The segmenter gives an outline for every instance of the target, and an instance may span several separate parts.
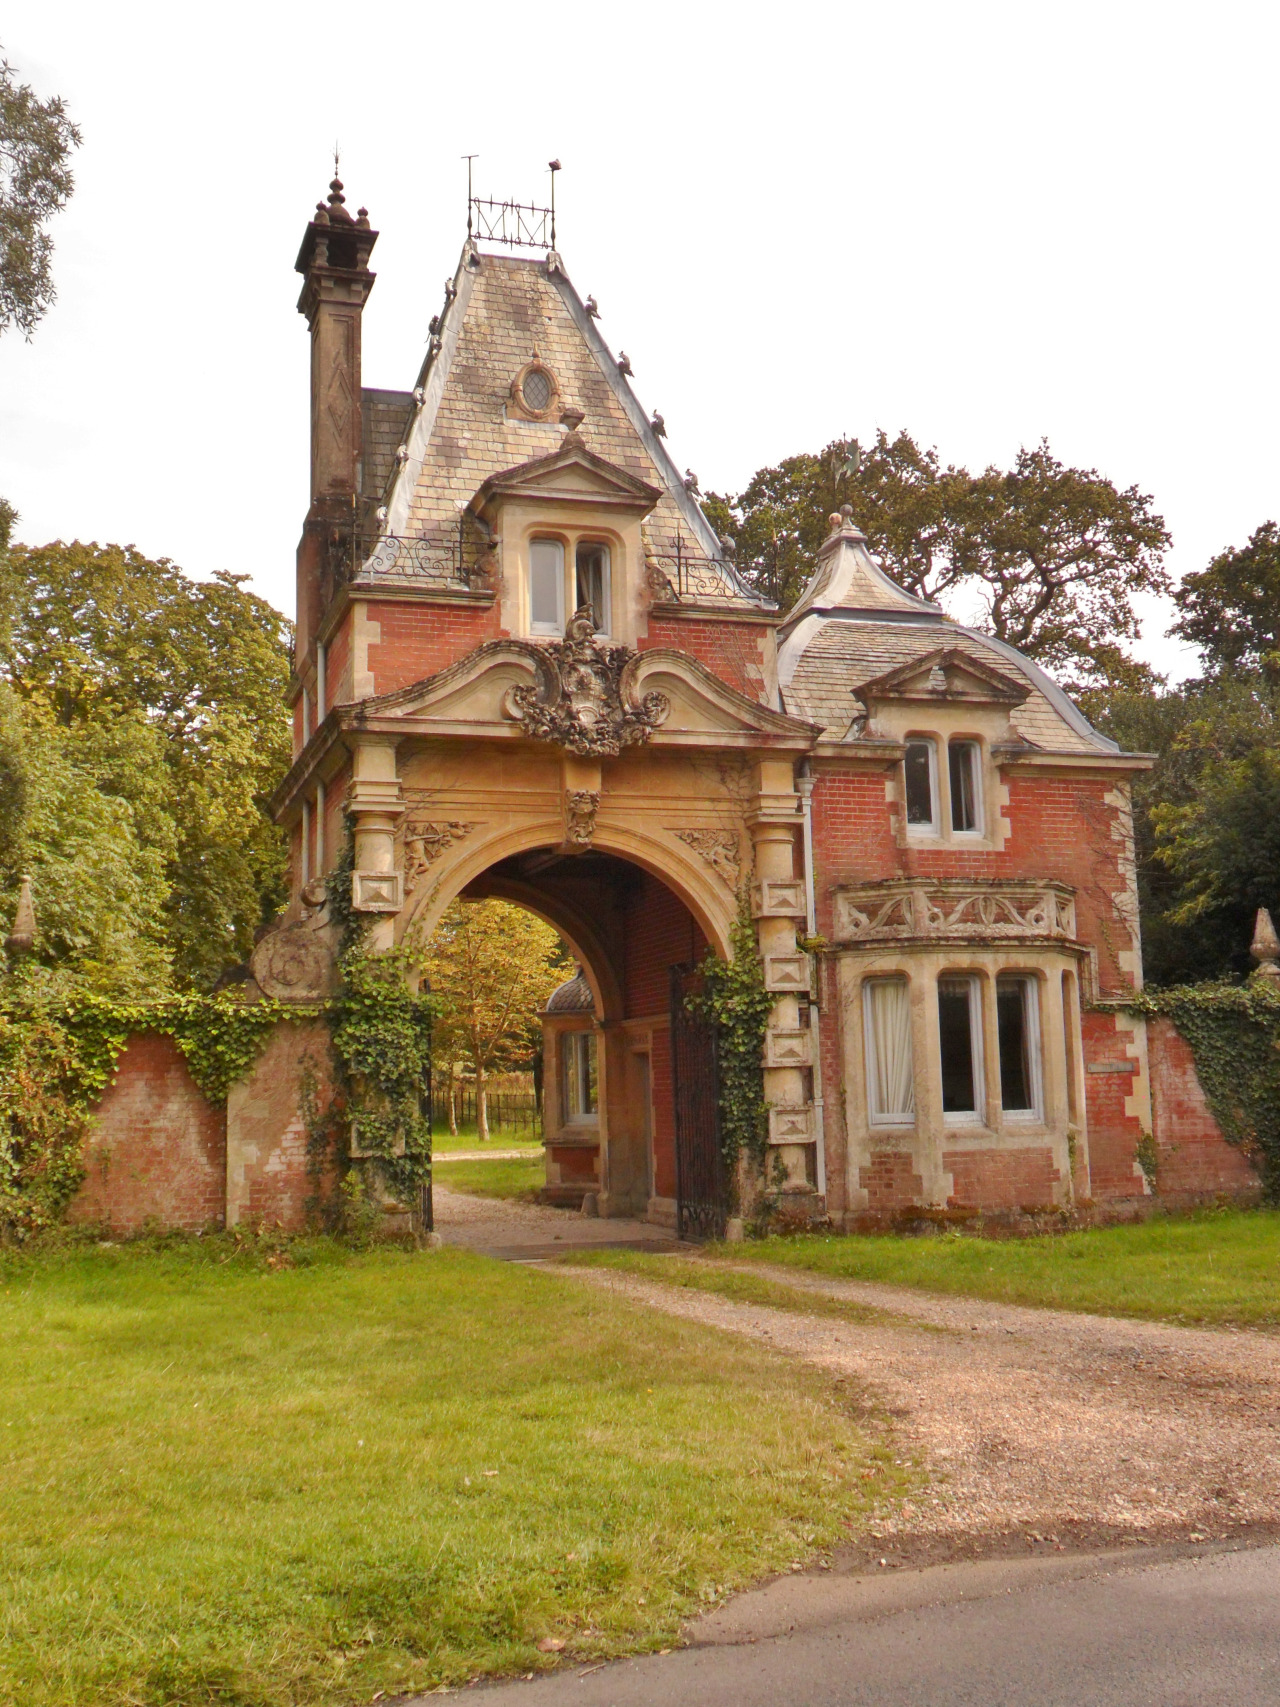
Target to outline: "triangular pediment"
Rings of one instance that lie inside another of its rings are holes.
[[[575,501],[624,508],[633,513],[646,514],[657,504],[662,491],[588,449],[575,433],[569,433],[558,450],[503,471],[484,480],[471,507],[486,516],[504,501],[536,502],[540,497],[560,503]]]
[[[887,701],[949,701],[979,704],[1002,704],[1011,706],[1022,703],[1029,695],[1029,686],[978,660],[958,648],[949,647],[938,649],[857,686],[853,691],[866,704]]]

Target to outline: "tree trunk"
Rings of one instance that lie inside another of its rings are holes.
[[[458,1136],[457,1085],[457,1079],[454,1064],[450,1062],[449,1071],[448,1100],[448,1118],[450,1135],[455,1138]]]
[[[477,1063],[476,1072],[476,1102],[478,1139],[482,1142],[488,1141],[489,1136],[487,1094],[487,1086],[484,1068]]]

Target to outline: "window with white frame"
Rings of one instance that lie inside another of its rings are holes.
[[[866,1050],[869,1117],[872,1125],[911,1125],[915,1117],[913,1049],[909,985],[906,977],[870,978],[863,987],[865,1046]]]
[[[594,1121],[597,1116],[597,1054],[595,1033],[588,1030],[562,1033],[561,1042],[562,1115],[566,1124]]]
[[[943,1114],[947,1120],[960,1123],[980,1121],[982,1117],[983,1091],[981,990],[978,978],[971,975],[954,975],[938,978],[938,1018]]]
[[[597,633],[608,633],[610,629],[610,564],[608,547],[598,543],[582,542],[577,545],[575,553],[575,610],[587,605],[591,608]]]
[[[1038,981],[1030,975],[1000,975],[996,982],[996,1002],[1001,1105],[1005,1114],[1026,1119],[1042,1119],[1042,1088]]]
[[[529,597],[530,631],[535,634],[563,635],[565,627],[564,600],[564,547],[558,540],[534,538],[529,544]]]
[[[955,739],[948,743],[948,761],[951,827],[954,834],[981,834],[981,768],[979,743],[971,739]]]
[[[920,737],[909,737],[905,744],[904,773],[907,829],[918,833],[937,834],[939,828],[936,743],[931,739]]]

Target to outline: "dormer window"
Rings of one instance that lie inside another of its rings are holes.
[[[564,594],[565,585],[564,545],[558,540],[534,538],[529,545],[529,595],[530,631],[534,634],[562,636],[565,628]]]
[[[952,832],[959,834],[981,833],[981,777],[980,750],[977,742],[969,739],[951,740],[948,747],[948,762]]]
[[[904,762],[907,823],[910,830],[927,834],[937,834],[939,829],[936,743],[928,738],[909,738],[907,742]]]
[[[608,633],[610,626],[610,598],[609,551],[606,545],[583,542],[576,547],[576,575],[575,608],[589,606],[592,611],[597,633]]]

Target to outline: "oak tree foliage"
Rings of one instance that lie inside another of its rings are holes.
[[[82,139],[78,127],[70,120],[61,96],[42,101],[6,61],[0,58],[0,333],[14,327],[29,337],[56,297],[52,276],[52,240],[46,227],[52,216],[64,207],[74,187],[69,158]]]
[[[1140,635],[1133,595],[1168,591],[1163,559],[1170,537],[1150,498],[1133,486],[1121,490],[1097,471],[1067,467],[1044,444],[1022,448],[1007,471],[991,466],[977,474],[941,461],[936,450],[920,446],[905,430],[892,439],[882,430],[868,446],[852,438],[836,440],[821,453],[798,455],[758,472],[741,495],[709,497],[706,507],[714,526],[732,540],[743,576],[787,609],[797,600],[829,528],[829,515],[847,504],[883,569],[904,589],[980,626],[1021,651],[1086,683],[1147,679],[1125,655],[1124,645]]]
[[[527,1065],[540,1045],[539,1012],[556,986],[568,975],[565,952],[557,931],[528,910],[496,898],[478,901],[456,901],[446,910],[424,957],[423,970],[436,1004],[432,1057],[437,1071],[449,1075],[462,1065],[474,1076],[480,1139],[488,1139],[486,1084],[491,1074]]]

